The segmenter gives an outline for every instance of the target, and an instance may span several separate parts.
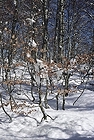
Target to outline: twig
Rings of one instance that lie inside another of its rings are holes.
[[[81,97],[85,90],[87,82],[86,81],[85,86],[82,92],[81,93],[74,102],[73,105],[77,102],[80,97]],[[88,81],[88,80],[87,79],[87,81]]]
[[[85,89],[81,92],[80,97],[79,95],[75,101],[74,100],[73,106],[75,104],[82,95],[83,94]]]
[[[27,93],[26,95],[24,91],[24,95],[31,101],[33,101],[28,97]]]

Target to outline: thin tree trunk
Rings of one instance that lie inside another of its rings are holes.
[[[42,121],[43,119],[46,120],[47,118],[47,114],[46,114],[42,104],[42,100],[41,95],[42,94],[41,91],[41,77],[40,80],[40,84],[38,89],[39,95],[39,106],[43,115]]]
[[[11,116],[7,113],[5,109],[3,104],[1,92],[0,95],[1,106],[5,114],[9,117],[11,123],[12,120]]]
[[[63,92],[63,100],[62,109],[65,110],[65,96]]]

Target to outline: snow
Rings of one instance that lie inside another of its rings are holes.
[[[32,47],[36,48],[37,46],[37,42],[36,44],[35,40],[31,39],[33,38],[31,37],[29,42],[28,45],[31,46],[32,44]]]
[[[88,139],[93,140],[94,138],[94,95],[93,91],[87,90],[84,94],[76,104],[75,106],[72,106],[73,101],[75,100],[76,96],[75,94],[67,98],[66,103],[66,109],[65,111],[61,110],[54,110],[51,108],[46,110],[47,114],[49,114],[55,120],[51,120],[49,117],[47,121],[42,121],[44,122],[40,123],[42,115],[40,112],[39,108],[38,108],[29,115],[28,116],[18,115],[17,115],[14,113],[11,114],[13,119],[11,123],[8,122],[8,118],[7,117],[4,113],[0,107],[0,139],[3,140],[47,140],[61,140],[65,139],[76,140],[84,140]]]
[[[16,6],[17,5],[17,1],[15,0],[14,1],[14,5]]]
[[[35,24],[35,20],[32,18],[28,18],[25,20],[29,21],[29,24],[32,25],[33,25],[34,22]]]
[[[41,122],[42,117],[43,117],[39,107],[37,103],[33,104],[32,102],[25,102],[27,99],[25,95],[27,93],[23,93],[23,91],[21,91],[21,95],[19,95],[15,94],[15,98],[18,99],[19,103],[19,109],[15,108],[13,113],[11,110],[9,105],[5,106],[5,110],[10,114],[12,118],[12,122],[9,122],[9,120],[8,115],[7,117],[0,106],[0,140],[93,140],[94,138],[94,84],[92,84],[94,80],[91,80],[91,82],[87,84],[86,88],[84,92],[77,102],[73,105],[73,104],[77,98],[80,94],[81,93],[70,93],[68,97],[66,97],[65,110],[62,110],[62,98],[59,99],[59,110],[56,110],[56,101],[54,98],[55,95],[51,94],[49,99],[53,98],[54,99],[49,102],[49,108],[44,111],[49,115],[46,120],[45,120]],[[79,79],[77,80],[78,75],[75,75],[71,81],[71,85],[73,82],[73,84],[78,86],[80,82]],[[38,61],[38,64],[42,67],[42,60]],[[19,70],[18,76],[20,76],[22,67]],[[28,96],[29,98],[29,90],[28,92]],[[19,100],[20,98],[24,100]],[[52,119],[49,117],[51,115]],[[75,79],[76,79],[76,80],[72,80]]]
[[[31,57],[30,53],[27,53],[27,57],[30,58]]]

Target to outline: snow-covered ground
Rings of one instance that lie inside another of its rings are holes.
[[[10,113],[13,119],[11,123],[8,122],[8,118],[4,113],[0,107],[0,140],[62,140],[66,139],[73,140],[93,140],[94,138],[94,91],[89,90],[87,89],[76,104],[74,106],[72,105],[75,100],[77,97],[77,95],[73,94],[66,98],[66,110],[58,110],[58,111],[51,108],[47,109],[46,110],[47,114],[49,114],[54,120],[48,117],[47,121],[42,121],[44,122],[40,123],[42,116],[42,115],[38,107],[35,108],[35,110],[33,109],[32,113],[27,116],[19,115],[15,114],[10,111]],[[9,109],[8,112],[9,114]]]
[[[14,109],[13,113],[10,108],[10,105],[5,106],[5,108],[8,113],[12,118],[12,122],[9,122],[9,119],[3,111],[1,107],[0,108],[0,140],[63,140],[67,139],[72,140],[94,140],[94,83],[93,85],[94,80],[92,80],[92,83],[88,83],[84,92],[77,102],[73,105],[73,104],[77,98],[80,94],[78,93],[71,93],[66,97],[65,110],[62,110],[62,98],[59,98],[59,110],[56,110],[56,99],[54,98],[55,94],[50,95],[49,99],[53,99],[48,102],[50,107],[51,108],[45,109],[45,110],[48,115],[47,120],[41,122],[42,116],[42,114],[39,107],[37,103],[33,104],[26,96],[27,94],[29,98],[29,91],[28,93],[24,93],[29,87],[25,85],[24,86],[24,92],[22,91],[18,91],[21,93],[15,94],[16,91],[14,89],[14,93],[16,101],[18,101],[19,107]],[[71,79],[71,84],[77,85],[80,82],[76,80],[76,77],[74,77],[75,81]],[[51,115],[52,119],[49,117]],[[35,94],[36,98],[38,97]],[[83,87],[82,85],[81,90]]]

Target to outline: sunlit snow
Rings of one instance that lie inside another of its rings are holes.
[[[49,106],[49,108],[45,110],[47,114],[53,118],[47,117],[47,120],[41,122],[42,116],[42,114],[38,105],[39,104],[33,103],[27,98],[26,93],[30,98],[30,93],[28,87],[29,86],[25,86],[24,92],[19,90],[20,94],[18,95],[14,92],[15,97],[19,102],[19,109],[15,109],[14,113],[10,110],[10,106],[5,106],[6,111],[10,114],[12,118],[12,122],[9,122],[9,118],[5,114],[2,109],[0,103],[0,140],[66,140],[64,139],[73,140],[93,140],[94,138],[94,85],[92,84],[94,81],[92,78],[92,82],[87,84],[87,88],[85,89],[84,93],[75,104],[73,107],[74,100],[75,101],[79,95],[79,93],[70,93],[68,97],[66,97],[65,110],[62,110],[62,98],[59,99],[59,110],[56,110],[56,101],[55,98],[54,100],[55,94],[50,95],[50,99],[54,99],[52,100],[48,102]],[[80,81],[77,81],[77,76],[79,75],[73,75],[75,76],[71,78],[71,84],[78,85]],[[42,67],[43,65],[41,60],[37,60],[39,65]],[[18,76],[20,76],[22,67],[18,70]],[[24,101],[27,100],[29,101],[27,102],[24,107]],[[28,90],[28,94],[27,92],[25,93],[26,87]],[[38,71],[38,68],[36,64],[36,68]],[[25,113],[24,115],[22,112],[23,110]],[[21,100],[19,99],[23,99],[23,103]],[[26,76],[29,78],[29,75]],[[39,98],[36,96],[35,94],[36,98]]]

